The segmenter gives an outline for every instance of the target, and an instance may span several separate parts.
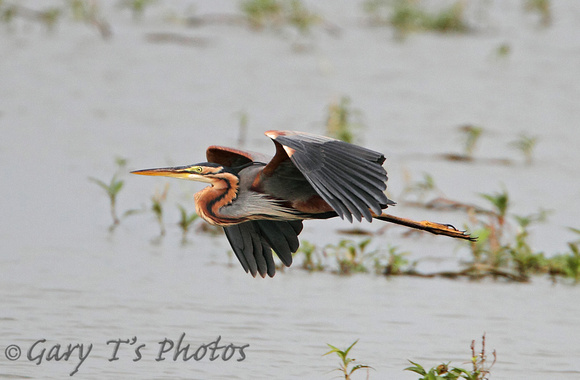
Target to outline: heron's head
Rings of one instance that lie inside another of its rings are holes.
[[[224,174],[233,174],[228,169],[221,165],[214,163],[205,162],[193,165],[160,168],[148,169],[133,171],[131,173],[140,175],[161,176],[185,179],[203,182],[212,183],[219,179],[224,179]]]

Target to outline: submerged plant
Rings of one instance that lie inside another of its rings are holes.
[[[355,360],[356,359],[348,357],[350,350],[358,343],[358,339],[347,348],[345,350],[341,350],[334,346],[329,344],[326,344],[332,349],[322,356],[328,355],[334,353],[340,358],[340,362],[339,366],[336,370],[340,371],[344,376],[345,380],[350,380],[353,373],[361,369],[373,369],[370,366],[362,364],[354,364]]]

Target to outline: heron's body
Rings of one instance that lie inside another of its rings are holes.
[[[374,218],[453,237],[467,239],[472,238],[450,226],[426,221],[418,222],[385,214],[381,211],[394,203],[385,196],[387,174],[382,165],[385,159],[382,154],[368,149],[329,138],[300,132],[269,131],[265,134],[275,142],[276,154],[268,161],[263,155],[217,146],[210,146],[206,153],[209,162],[187,166],[142,170],[133,173],[139,174],[169,176],[206,182],[212,184],[195,194],[196,209],[199,216],[211,224],[223,227],[235,253],[245,270],[253,274],[274,276],[275,270],[271,250],[274,249],[283,263],[288,267],[292,261],[292,255],[299,247],[298,236],[302,229],[302,219],[323,219],[339,216],[350,221],[354,219],[370,221]]]

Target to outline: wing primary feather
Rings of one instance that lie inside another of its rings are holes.
[[[287,238],[280,228],[280,222],[264,221],[260,220],[255,222],[258,227],[261,231],[261,235],[275,251],[285,266],[290,266],[292,262],[292,253]]]
[[[268,248],[264,249],[264,245],[259,233],[254,227],[254,230],[251,235],[252,239],[252,243],[253,245],[251,253],[255,260],[257,268],[258,273],[264,278],[267,272],[267,268],[268,268],[265,256]]]
[[[327,169],[338,177],[345,177],[345,173],[349,178],[349,182],[359,188],[365,193],[371,195],[377,202],[382,203],[386,203],[386,196],[383,191],[386,190],[386,184],[382,181],[373,180],[363,176],[349,169],[342,171],[342,167],[334,166]]]
[[[367,218],[366,214],[368,214],[369,219],[373,220],[368,210],[368,206],[361,202],[355,195],[346,188],[346,182],[340,180],[340,177],[331,177],[325,172],[321,172],[320,175],[321,179],[332,186],[334,195],[342,201],[355,219],[361,221],[364,214],[366,220]]]
[[[318,180],[314,181],[309,179],[309,181],[313,186],[320,196],[337,212],[338,216],[342,219],[346,219],[350,222],[352,222],[352,216],[350,212],[346,207],[332,192],[327,185],[323,183]]]
[[[300,234],[303,229],[303,224],[301,220],[298,220],[294,221],[289,221],[288,223],[293,229],[297,237]]]
[[[225,234],[235,254],[246,273],[249,271],[249,266],[247,261],[243,252],[244,247],[243,242],[243,237],[240,231],[239,225],[234,225],[232,226],[224,227]]]
[[[373,163],[371,167],[364,164],[369,162],[345,155],[332,155],[331,158],[331,162],[343,169],[345,171],[358,174],[360,176],[368,176],[375,180],[380,182],[385,183],[388,179],[386,170],[381,166]]]
[[[253,242],[253,233],[254,227],[249,223],[242,223],[244,224],[239,224],[240,228],[240,232],[242,236],[243,240],[243,247],[242,252],[248,264],[250,272],[254,278],[257,273],[257,264],[253,253],[254,249]]]
[[[285,238],[287,242],[291,252],[295,252],[299,247],[299,242],[298,237],[295,231],[289,222],[283,221],[285,222],[276,222],[278,228]]]
[[[308,182],[312,185],[315,190],[323,199],[325,201],[330,205],[341,219],[344,219],[345,215],[349,214],[347,209],[342,205],[342,203],[335,199],[331,193],[327,190],[325,186],[318,181],[314,181],[307,177]]]
[[[275,274],[276,269],[275,264],[273,259],[272,250],[270,246],[268,245],[266,241],[262,241],[262,251],[263,251],[267,266],[267,275],[272,278]]]
[[[386,196],[380,187],[374,186],[374,184],[368,184],[371,186],[365,186],[369,183],[362,177],[360,178],[352,177],[347,180],[341,179],[340,184],[347,189],[367,206],[371,208],[376,214],[381,214],[381,209],[380,204],[385,204],[388,200]],[[342,178],[343,176],[337,168],[329,168],[329,172],[332,173],[335,178]]]
[[[364,160],[371,163],[380,165],[386,160],[383,154],[367,148],[352,144],[340,141],[328,141],[322,145],[330,151],[333,151],[341,155],[347,154]]]
[[[364,217],[368,222],[372,221],[372,216],[369,210],[369,208],[379,216],[381,212],[380,202],[376,200],[372,193],[371,193],[365,189],[361,188],[359,184],[355,183],[351,183],[341,179],[340,184],[345,192],[348,191],[351,195],[352,200],[356,202],[358,208],[362,213]],[[336,173],[332,173],[336,175],[336,178],[339,178]]]

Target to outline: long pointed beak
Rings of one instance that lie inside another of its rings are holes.
[[[153,176],[162,176],[176,178],[180,178],[189,179],[192,174],[186,171],[187,166],[179,166],[177,167],[172,167],[158,168],[138,170],[130,172],[133,174]]]

